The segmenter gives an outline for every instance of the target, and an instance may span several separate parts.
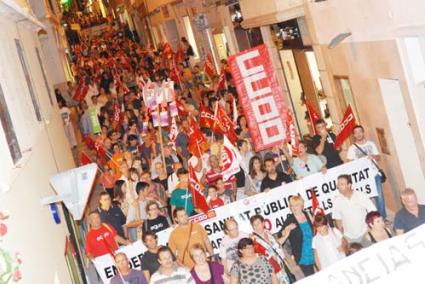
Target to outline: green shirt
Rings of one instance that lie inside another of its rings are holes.
[[[192,215],[192,214],[194,210],[192,200],[192,195],[189,190],[180,188],[176,188],[172,193],[170,203],[172,206],[185,208],[186,211],[189,216]]]

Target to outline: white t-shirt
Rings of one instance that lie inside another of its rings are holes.
[[[174,171],[168,178],[167,182],[168,184],[168,193],[171,194],[176,188],[179,183],[179,180],[177,175]]]
[[[219,251],[219,255],[221,259],[225,258],[226,260],[226,264],[228,269],[227,273],[229,273],[231,268],[235,261],[237,261],[239,257],[238,256],[238,251],[237,246],[240,239],[244,238],[248,238],[249,236],[248,234],[243,232],[239,232],[239,234],[237,238],[233,238],[233,239],[226,235],[224,237],[220,245]]]
[[[137,217],[135,205],[131,204],[129,206],[126,222],[126,224],[129,224],[131,222],[136,221]],[[142,201],[139,200],[138,203],[139,207],[138,209],[140,213],[140,217],[142,220],[146,220],[147,218],[146,208],[147,202],[146,200]]]
[[[335,228],[328,228],[328,235],[325,236],[318,233],[314,236],[312,243],[312,247],[316,252],[318,256],[321,268],[321,269],[325,268],[342,259],[346,256],[344,253],[338,251],[337,247],[341,246],[341,243],[343,236],[339,230]]]
[[[190,284],[195,284],[195,282],[192,277],[188,269],[184,267],[178,267],[177,270],[170,275],[165,275],[160,273],[160,271],[155,272],[152,276],[150,280],[150,284],[183,284],[181,283]]]
[[[332,217],[337,220],[341,220],[343,224],[344,234],[347,238],[352,239],[357,239],[362,238],[367,231],[367,225],[365,221],[366,214],[371,211],[376,211],[376,207],[367,196],[363,193],[353,190],[353,193],[350,199],[347,198],[341,194],[337,193],[333,201],[333,206]]]
[[[375,143],[371,141],[367,141],[363,144],[356,143],[363,151],[369,155],[379,155],[379,152]],[[366,157],[365,153],[364,155],[354,144],[348,148],[347,155],[347,159],[350,160],[354,160]]]

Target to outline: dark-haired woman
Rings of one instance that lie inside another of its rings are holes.
[[[261,192],[261,183],[265,176],[266,176],[266,172],[263,166],[262,160],[259,156],[255,156],[250,159],[249,164],[249,178],[246,179],[245,188],[245,194],[249,196],[251,196]]]
[[[231,278],[230,281],[231,284],[249,284],[253,283],[260,284],[277,284],[279,283],[273,268],[265,257],[261,255],[257,255],[254,250],[254,243],[252,239],[246,238],[242,238],[238,243],[238,250],[239,260],[234,263],[230,271]]]
[[[362,244],[365,247],[378,242],[391,238],[392,234],[391,230],[387,228],[384,220],[380,213],[376,211],[371,211],[365,216],[365,221],[368,226],[368,231],[364,237]]]

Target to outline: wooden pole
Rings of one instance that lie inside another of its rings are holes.
[[[157,108],[158,118],[158,129],[159,133],[160,147],[161,155],[162,157],[163,167],[166,168],[165,158],[164,151],[163,142],[162,131],[160,115],[160,107],[158,104]]]

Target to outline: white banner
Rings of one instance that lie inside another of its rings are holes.
[[[383,241],[377,243],[354,254],[313,275],[297,282],[301,284],[331,283],[346,284],[353,284],[374,283],[378,284],[397,283],[425,283],[422,275],[425,251],[425,225],[423,225],[405,234]]]
[[[376,169],[368,158],[363,158],[328,170],[326,174],[318,173],[302,179],[273,189],[266,193],[258,194],[212,210],[205,214],[201,214],[191,217],[192,222],[201,223],[204,227],[214,248],[215,253],[217,253],[222,239],[224,236],[224,221],[232,217],[238,221],[240,230],[246,232],[251,232],[250,217],[256,214],[260,214],[264,216],[266,222],[266,226],[272,233],[276,233],[281,229],[286,217],[290,213],[289,206],[289,198],[294,195],[301,195],[305,201],[305,208],[309,210],[312,206],[311,197],[311,190],[314,190],[321,207],[326,213],[330,213],[332,208],[332,201],[336,191],[337,177],[342,174],[347,174],[351,176],[353,184],[353,189],[363,192],[370,197],[377,196],[376,191],[375,176],[377,173]],[[112,271],[113,262],[110,256],[103,256],[95,259],[96,269],[104,281],[112,274],[106,274]],[[139,245],[143,246],[140,241],[136,247],[130,246],[126,247],[126,253],[130,260],[133,258],[137,261],[137,257],[142,255],[146,248],[141,249]],[[158,234],[158,243],[161,245],[166,245],[168,241],[168,237],[172,230],[172,228],[163,231]],[[133,263],[137,267],[137,262]],[[106,259],[110,259],[108,263]]]

